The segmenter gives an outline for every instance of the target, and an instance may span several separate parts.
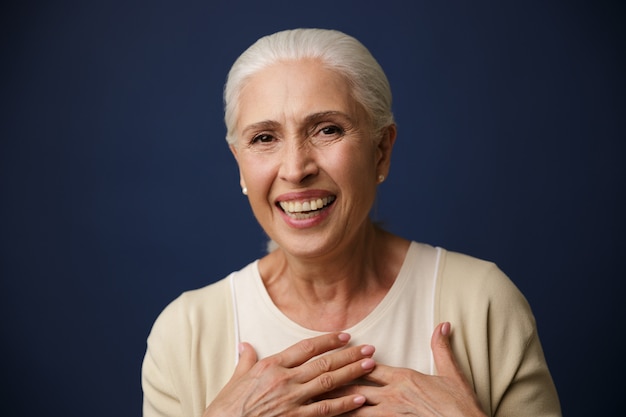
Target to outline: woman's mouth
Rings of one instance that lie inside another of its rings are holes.
[[[291,218],[299,220],[308,219],[318,214],[323,209],[331,204],[335,201],[335,196],[327,196],[329,197],[315,198],[308,200],[286,201],[280,201],[278,204],[283,211]]]

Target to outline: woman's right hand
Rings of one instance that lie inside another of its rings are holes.
[[[230,380],[204,412],[203,417],[230,416],[251,417],[292,416],[337,416],[362,406],[366,400],[362,395],[352,394],[341,397],[316,401],[316,398],[339,387],[349,383],[369,373],[376,365],[372,358],[374,347],[367,345],[349,347],[318,357],[317,356],[346,346],[351,336],[345,333],[331,333],[303,340],[275,355],[259,360],[252,346],[246,343],[240,345],[240,357],[234,373]]]

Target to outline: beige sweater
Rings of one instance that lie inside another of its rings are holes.
[[[532,313],[527,302],[517,288],[494,264],[442,249],[439,261],[434,300],[434,324],[445,321],[452,322],[452,345],[457,360],[477,394],[484,410],[491,416],[561,416],[557,394],[545,361]],[[184,293],[164,310],[156,321],[150,334],[142,371],[142,383],[144,396],[143,417],[200,417],[203,411],[229,379],[233,372],[236,360],[235,335],[231,288],[228,280],[224,279],[201,289]]]

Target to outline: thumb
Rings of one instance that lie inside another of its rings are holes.
[[[464,378],[457,364],[452,351],[450,343],[451,325],[449,322],[443,322],[436,327],[431,338],[431,347],[438,375],[452,377],[459,377]]]
[[[239,356],[238,361],[234,373],[233,378],[244,374],[249,371],[252,367],[258,360],[256,352],[250,343],[243,342],[238,345]]]

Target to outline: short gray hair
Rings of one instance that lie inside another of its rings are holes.
[[[238,57],[230,69],[224,89],[225,122],[227,130],[226,139],[229,144],[234,145],[237,139],[234,130],[238,115],[238,101],[241,90],[250,77],[266,67],[281,61],[291,61],[310,58],[318,59],[328,68],[336,71],[347,79],[350,84],[354,99],[363,106],[373,125],[374,133],[378,136],[384,128],[394,123],[393,113],[391,108],[392,96],[389,82],[382,68],[364,45],[355,38],[335,30],[319,29],[294,29],[279,32],[260,38]]]

